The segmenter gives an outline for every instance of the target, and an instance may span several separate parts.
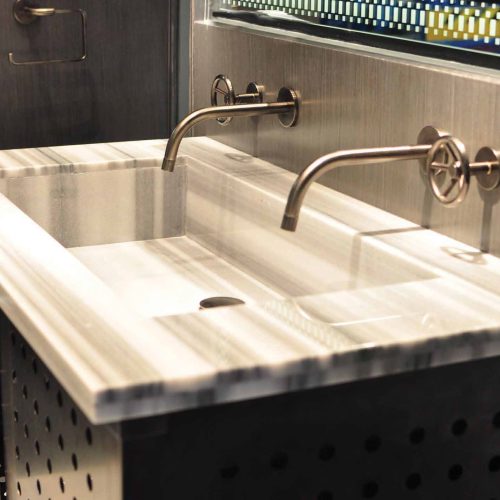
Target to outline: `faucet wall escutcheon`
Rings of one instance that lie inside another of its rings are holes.
[[[172,133],[167,145],[162,165],[162,169],[170,172],[174,169],[181,141],[193,126],[204,121],[215,119],[222,125],[228,125],[233,117],[248,117],[268,115],[278,115],[281,124],[287,128],[295,126],[297,122],[299,109],[299,96],[295,90],[284,87],[279,91],[277,100],[273,102],[263,102],[264,87],[252,81],[248,86],[245,94],[236,95],[229,79],[223,75],[218,75],[212,84],[211,97],[212,106],[192,112],[179,123]],[[219,97],[223,98],[224,104],[219,105]]]
[[[300,211],[307,191],[314,181],[335,168],[346,166],[356,166],[414,159],[419,160],[428,180],[429,186],[436,198],[444,205],[450,207],[456,206],[464,200],[469,190],[471,176],[477,176],[479,184],[483,189],[490,190],[497,188],[500,184],[500,153],[492,148],[482,148],[476,157],[476,162],[470,164],[463,142],[445,132],[429,126],[420,131],[417,145],[360,149],[340,151],[328,154],[316,160],[300,173],[289,194],[281,228],[288,231],[296,231]]]

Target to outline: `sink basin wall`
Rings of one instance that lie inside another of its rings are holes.
[[[158,167],[141,167],[140,162],[138,168],[91,171],[83,173],[60,173],[33,176],[4,178],[0,185],[1,192],[66,248],[121,242],[144,240],[184,235],[184,221],[186,182],[186,172],[183,166],[167,177]]]
[[[304,208],[297,233],[286,233],[280,229],[280,222],[288,191],[294,179],[294,174],[261,162],[248,164],[247,157],[238,158],[232,157],[228,163],[217,167],[191,157],[187,166],[180,164],[173,173],[166,173],[148,163],[144,167],[139,160],[134,168],[91,171],[4,179],[4,193],[20,208],[67,248],[83,247],[185,236],[262,285],[262,300],[268,299],[270,293],[282,297],[293,297],[424,279],[432,277],[426,270],[390,247],[372,238],[362,237],[353,229],[329,216]],[[111,286],[124,285],[125,276],[118,267],[115,275],[97,272],[104,264],[96,261],[102,253],[98,251],[86,255],[84,263]],[[159,260],[155,255],[162,286],[166,286],[188,268],[165,261],[169,254],[164,252]],[[150,277],[133,273],[126,279],[141,280],[143,288]],[[112,249],[105,255],[113,261]],[[326,189],[315,185],[312,192]],[[135,259],[128,267],[139,267]],[[79,259],[84,253],[74,252]],[[205,266],[204,271],[216,272]]]
[[[251,167],[244,163],[237,165],[233,157],[232,165],[227,171],[193,160],[189,163],[186,211],[186,234],[191,238],[284,296],[300,296],[345,289],[360,288],[430,278],[432,274],[401,253],[373,238],[365,237],[344,224],[307,207],[302,212],[299,227],[295,234],[279,229],[287,195],[296,176],[274,166]],[[310,194],[327,189],[320,186],[313,186]]]

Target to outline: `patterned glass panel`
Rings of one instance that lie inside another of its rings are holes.
[[[456,59],[455,55],[460,51],[460,58],[473,63],[497,66],[497,59],[500,54],[500,4],[467,0],[425,0],[419,1],[397,0],[260,0],[254,1],[218,0],[212,4],[215,17],[231,17],[269,26],[275,25],[322,36],[345,39],[412,52],[421,52],[439,57]]]

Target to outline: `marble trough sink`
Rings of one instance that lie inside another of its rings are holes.
[[[296,234],[288,234],[279,228],[286,194],[293,179],[292,175],[269,165],[255,165],[247,155],[231,155],[215,165],[191,159],[188,166],[182,158],[174,173],[163,172],[149,160],[137,159],[133,168],[122,168],[110,161],[108,166],[87,164],[56,174],[10,180],[9,197],[114,292],[126,306],[149,318],[196,312],[202,299],[214,296],[230,296],[252,303],[426,279],[433,276],[414,260],[375,239],[363,238],[358,232],[341,221],[304,209],[299,230]]]
[[[489,353],[500,347],[496,334],[500,319],[496,311],[500,266],[497,259],[317,184],[309,192],[296,234],[280,230],[280,221],[294,174],[205,138],[186,140],[174,173],[160,171],[164,140],[0,152],[0,306],[94,424],[261,396],[403,371],[425,359],[428,367],[475,356],[488,343]],[[245,301],[245,305],[200,312],[199,301],[213,296],[230,296]],[[472,332],[483,332],[464,348],[460,339]]]

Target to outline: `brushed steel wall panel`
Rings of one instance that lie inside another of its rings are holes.
[[[296,172],[300,171],[318,156],[340,149],[376,146],[402,145],[415,142],[418,133],[424,125],[431,124],[450,131],[465,142],[471,157],[485,144],[500,148],[500,73],[452,63],[437,64],[420,58],[406,59],[383,52],[307,42],[223,25],[196,23],[193,30],[192,75],[192,107],[197,108],[209,105],[209,84],[217,73],[230,75],[237,90],[244,88],[249,81],[255,80],[265,84],[268,92],[267,98],[273,98],[278,88],[286,84],[299,90],[303,97],[300,121],[296,128],[288,130],[281,128],[274,117],[235,119],[229,127],[220,127],[213,123],[202,125],[196,129],[196,135],[207,135],[227,144]],[[484,250],[500,256],[500,194],[480,193],[474,179],[468,198],[459,208],[451,209],[440,206],[427,189],[416,162],[402,162],[390,165],[340,169],[322,178],[321,182],[328,186]],[[201,4],[198,0],[195,15],[200,17]]]

